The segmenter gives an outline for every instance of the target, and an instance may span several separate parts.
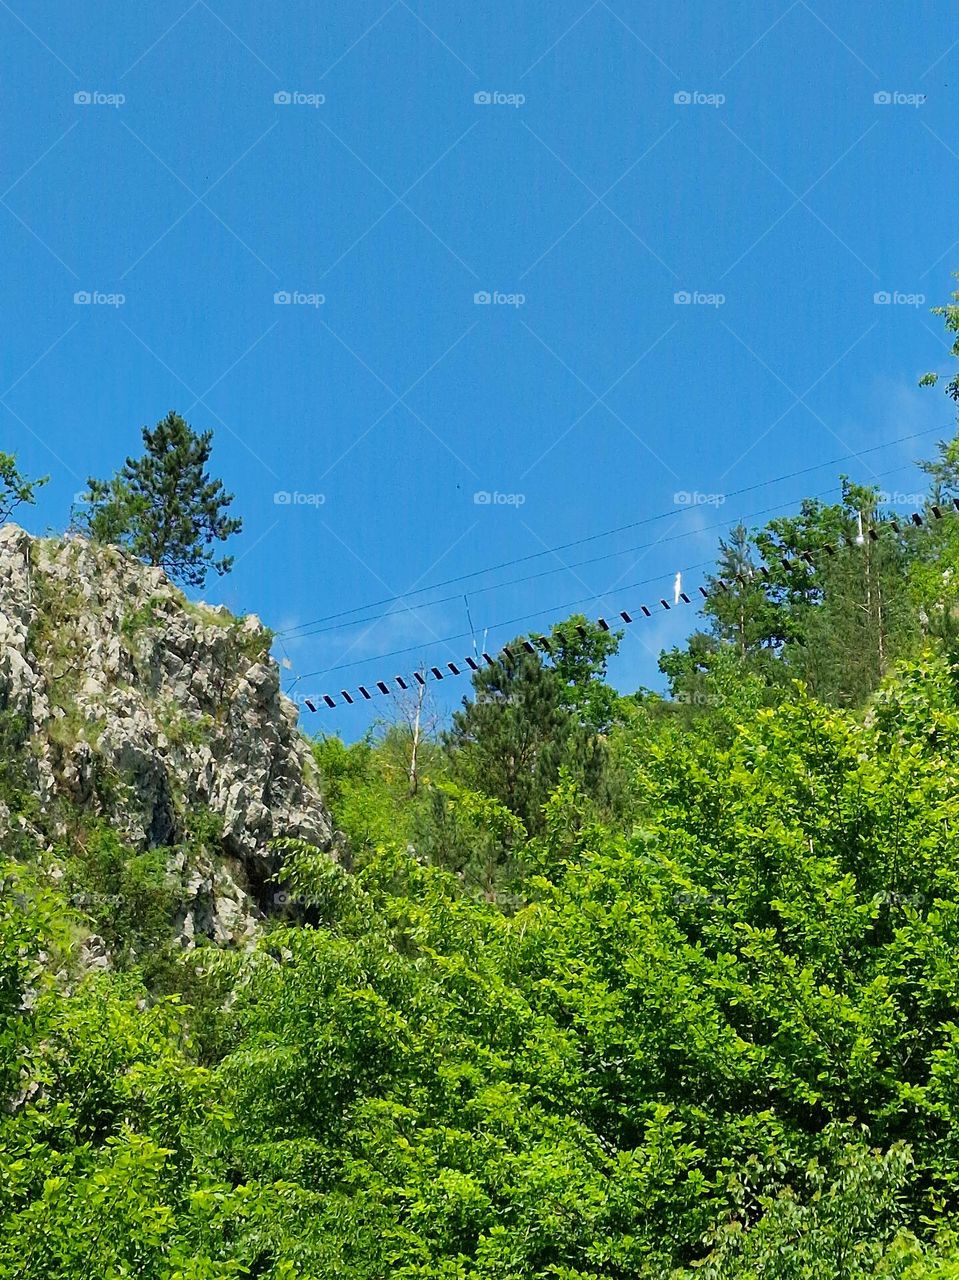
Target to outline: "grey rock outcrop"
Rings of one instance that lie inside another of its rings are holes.
[[[184,892],[179,931],[185,943],[203,935],[221,942],[240,941],[256,926],[257,900],[278,864],[268,842],[279,835],[297,837],[330,851],[334,845],[329,815],[310,780],[311,756],[298,730],[296,706],[280,693],[278,668],[269,655],[269,634],[253,616],[237,620],[224,609],[189,603],[160,569],[148,567],[118,548],[97,546],[81,538],[36,539],[13,524],[0,529],[0,706],[20,727],[19,762],[42,809],[56,827],[58,807],[101,815],[137,848],[182,847],[198,814],[210,815],[220,833],[217,857],[190,862],[182,851],[171,855],[171,874],[180,874]],[[12,819],[0,811],[0,838]]]

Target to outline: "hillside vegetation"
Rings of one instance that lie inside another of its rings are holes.
[[[703,608],[703,629],[660,660],[669,692],[619,694],[605,676],[621,638],[579,617],[478,673],[453,722],[440,724],[426,702],[398,704],[394,720],[359,743],[297,740],[259,629],[189,605],[130,555],[81,538],[33,549],[44,587],[0,638],[0,1280],[327,1280],[946,1280],[959,1278],[959,602],[959,440],[926,464],[931,487],[919,526],[887,510],[876,490],[843,482],[840,499],[726,538]],[[131,725],[174,797],[162,833],[144,824],[143,758],[112,749]],[[215,903],[225,873],[242,889],[242,929],[201,928],[197,893]],[[164,722],[164,708],[192,690],[199,708],[184,724]],[[71,684],[69,706],[54,688],[82,652],[94,666]],[[67,652],[75,622],[98,640]],[[89,788],[72,786],[74,760],[87,761]],[[191,635],[207,656],[191,663],[182,648]]]

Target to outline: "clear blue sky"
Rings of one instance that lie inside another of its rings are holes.
[[[834,493],[839,470],[903,494],[919,487],[909,460],[931,451],[935,438],[888,443],[951,422],[949,402],[915,383],[926,368],[948,368],[947,343],[928,307],[947,298],[959,257],[955,217],[959,156],[954,5],[910,2],[880,9],[857,2],[652,5],[623,0],[488,3],[483,0],[289,0],[281,5],[199,0],[168,5],[0,0],[4,103],[1,446],[53,480],[25,521],[33,531],[62,527],[87,475],[107,475],[139,447],[139,428],[174,408],[215,435],[214,461],[246,522],[232,576],[210,584],[205,595],[285,629],[662,513],[651,525],[413,597],[376,622],[283,641],[299,693],[319,694],[466,653],[467,614],[490,646],[562,616],[576,599],[590,616],[664,594],[676,572],[709,561],[721,526],[792,506],[803,493]],[[623,689],[658,683],[656,652],[681,640],[695,620],[686,610],[631,629],[612,674]],[[307,726],[361,734],[373,711],[358,707],[305,718]],[[776,485],[769,478],[865,450],[860,458]],[[726,495],[759,484],[752,492],[684,507],[675,494]],[[465,688],[452,681],[441,689],[448,706]],[[476,503],[477,491],[515,499]]]

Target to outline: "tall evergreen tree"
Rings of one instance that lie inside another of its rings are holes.
[[[743,525],[739,524],[731,530],[727,540],[720,540],[716,575],[707,579],[709,594],[705,610],[714,620],[714,628],[719,638],[733,646],[742,660],[758,656],[763,650],[778,649],[787,637],[788,630],[780,603],[767,592],[765,581],[758,568],[763,557]]]
[[[141,429],[146,452],[138,459],[128,457],[122,469],[108,481],[89,479],[88,506],[75,520],[94,540],[124,544],[149,564],[164,568],[171,577],[186,585],[201,586],[210,570],[222,575],[230,570],[234,557],[215,558],[213,544],[242,531],[242,520],[227,514],[233,499],[220,480],[210,478],[207,468],[212,448],[212,431],[197,433],[173,410],[152,429]]]
[[[547,663],[533,640],[533,653],[526,650],[523,637],[509,645],[513,659],[500,658],[473,676],[473,699],[464,699],[463,709],[454,714],[452,729],[445,739],[454,761],[454,773],[468,785],[500,800],[520,819],[530,834],[543,829],[543,806],[559,780],[561,767],[568,767],[589,791],[594,791],[602,776],[603,744],[601,737],[611,722],[616,695],[603,681],[607,659],[618,648],[618,637],[577,616],[555,626],[547,639],[552,661]]]

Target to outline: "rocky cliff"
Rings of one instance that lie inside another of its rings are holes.
[[[242,941],[272,897],[276,858],[268,844],[276,836],[295,836],[329,850],[334,842],[330,819],[311,780],[310,754],[298,731],[296,707],[280,693],[278,669],[269,654],[270,635],[253,616],[237,620],[224,609],[188,602],[159,569],[147,567],[120,549],[93,545],[80,538],[37,539],[13,524],[0,529],[0,699],[7,766],[12,756],[36,804],[16,813],[0,803],[0,837],[6,844],[24,830],[48,846],[76,826],[78,815],[108,824],[135,850],[164,849],[168,874],[179,881],[177,930],[185,944],[202,935],[223,943]],[[191,851],[186,846],[200,814],[214,837]]]

